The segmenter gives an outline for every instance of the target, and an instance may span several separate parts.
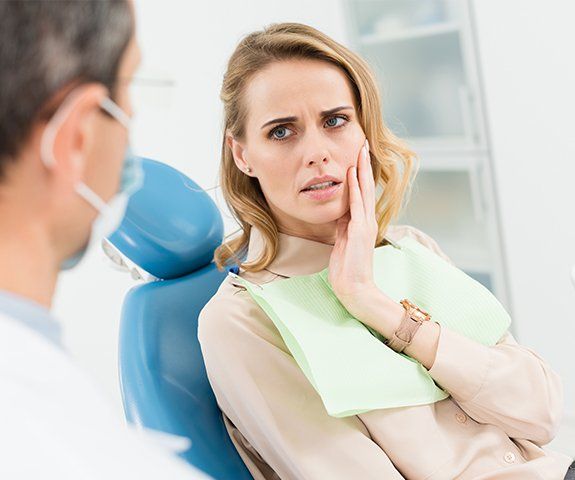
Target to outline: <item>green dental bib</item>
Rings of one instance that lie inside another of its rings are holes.
[[[425,368],[418,362],[404,354],[398,354],[382,343],[383,337],[367,327],[351,315],[337,299],[328,281],[328,269],[315,274],[288,278],[261,285],[254,284],[232,273],[237,282],[241,283],[274,323],[297,363],[320,396],[329,415],[336,417],[344,417],[379,409],[429,404],[447,398],[448,394],[437,386]],[[485,287],[411,238],[405,238],[395,245],[385,245],[374,250],[374,279],[377,286],[395,301],[407,298],[432,315],[432,319],[445,327],[485,345],[495,345],[510,326],[510,317],[498,300]]]

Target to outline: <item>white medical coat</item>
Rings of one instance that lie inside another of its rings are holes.
[[[47,336],[23,322],[0,311],[0,479],[72,479],[76,480],[99,479],[207,479],[207,476],[191,468],[180,459],[162,449],[127,426],[114,412],[88,377],[72,360],[66,352]]]

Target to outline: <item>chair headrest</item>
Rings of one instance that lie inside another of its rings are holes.
[[[221,244],[223,237],[223,221],[217,206],[206,192],[188,177],[177,170],[163,163],[142,157],[142,164],[145,174],[143,186],[130,199],[125,217],[119,228],[109,237],[109,241],[132,262],[154,276],[161,279],[173,279],[190,273],[212,262],[214,249]]]

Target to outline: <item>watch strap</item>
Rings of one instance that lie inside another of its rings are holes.
[[[429,314],[423,312],[408,301],[402,301],[401,303],[405,311],[403,318],[399,326],[390,339],[385,342],[386,345],[398,353],[401,353],[412,341],[419,328],[421,327],[422,323],[430,318]],[[417,312],[413,312],[416,308]]]

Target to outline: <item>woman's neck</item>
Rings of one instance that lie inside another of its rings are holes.
[[[296,226],[278,225],[278,230],[282,233],[289,235],[330,245],[335,244],[336,234],[336,221],[324,224],[305,224]]]

